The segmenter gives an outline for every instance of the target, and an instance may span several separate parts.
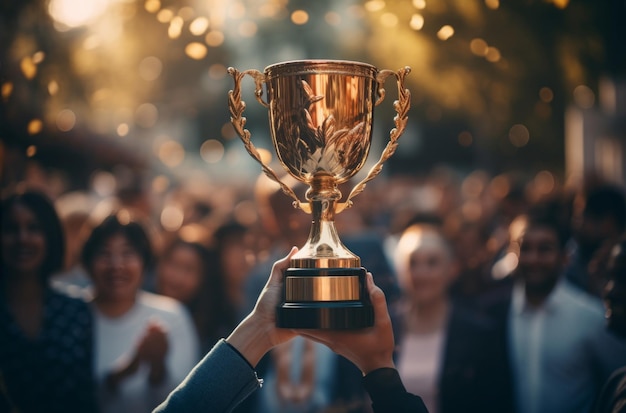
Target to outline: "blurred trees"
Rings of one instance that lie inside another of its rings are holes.
[[[401,143],[400,153],[389,161],[392,172],[424,172],[441,162],[466,170],[478,167],[497,172],[515,168],[563,170],[563,114],[567,105],[575,102],[573,90],[583,84],[591,93],[592,102],[602,76],[623,77],[626,70],[624,45],[626,6],[622,0],[597,1],[591,0],[462,0],[314,1],[295,0],[241,1],[110,1],[107,12],[87,25],[63,31],[48,14],[48,0],[0,2],[0,136],[6,147],[53,167],[75,172],[78,186],[93,168],[108,168],[122,161],[136,168],[168,166],[154,160],[158,142],[172,140],[180,143],[187,160],[193,159],[206,139],[217,139],[228,148],[233,137],[228,125],[226,94],[232,83],[225,75],[226,66],[260,69],[282,59],[331,58],[367,61],[381,68],[396,69],[407,64],[414,69],[407,79],[414,100],[408,132]],[[264,111],[250,102],[249,127],[264,131],[267,126]],[[388,131],[392,123],[392,108],[388,102],[380,107],[379,131]],[[192,22],[204,15],[208,24],[205,30],[190,31]],[[305,11],[306,21],[295,21],[293,11]]]

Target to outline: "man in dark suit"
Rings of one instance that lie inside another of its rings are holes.
[[[517,219],[522,229],[512,245],[518,255],[518,265],[514,272],[498,291],[493,291],[481,299],[481,306],[489,313],[499,319],[500,339],[506,342],[509,362],[513,373],[513,386],[517,413],[557,413],[588,412],[598,391],[610,373],[620,365],[626,364],[626,343],[606,332],[602,303],[571,285],[563,275],[566,253],[565,246],[568,236],[549,209],[538,206]]]

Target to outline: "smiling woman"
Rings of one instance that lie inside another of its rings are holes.
[[[510,412],[512,404],[504,355],[504,347],[494,339],[496,330],[491,320],[478,313],[466,304],[452,297],[450,289],[459,272],[459,264],[457,256],[437,219],[421,219],[403,231],[396,248],[395,255],[399,282],[405,297],[405,309],[398,333],[398,371],[408,391],[420,395],[431,413],[440,413],[464,411],[497,412]]]
[[[53,291],[48,285],[49,276],[61,269],[64,257],[64,239],[60,221],[50,200],[39,192],[26,192],[9,196],[0,205],[2,266],[0,274],[0,369],[0,411],[41,412],[96,412],[95,394],[92,377],[92,319],[88,308],[83,301]]]
[[[96,342],[95,368],[102,412],[143,412],[152,410],[182,380],[199,359],[198,337],[190,316],[181,303],[171,298],[142,291],[141,287],[145,271],[149,268],[152,258],[151,243],[142,225],[127,216],[111,215],[92,231],[83,248],[82,261],[93,282],[93,299],[91,303],[95,318]]]

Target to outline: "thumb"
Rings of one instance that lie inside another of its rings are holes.
[[[286,256],[279,260],[274,263],[271,273],[270,278],[270,282],[275,282],[282,279],[282,274],[289,266],[290,260],[293,255],[298,252],[298,247],[293,246],[287,256]]]
[[[386,298],[384,292],[374,283],[372,274],[368,272],[367,275],[367,283],[368,291],[370,296],[370,300],[374,308],[374,314],[377,316],[383,316],[384,314],[388,314]]]

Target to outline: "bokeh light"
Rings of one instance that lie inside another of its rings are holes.
[[[437,37],[441,40],[443,41],[447,40],[453,36],[454,34],[454,30],[452,26],[448,25],[445,25],[441,27],[437,33]]]
[[[195,60],[202,60],[206,56],[208,51],[206,46],[204,44],[197,42],[193,42],[188,44],[185,48],[185,52],[187,56]]]
[[[55,20],[68,28],[72,28],[89,24],[93,22],[105,12],[111,0],[91,0],[87,1],[79,0],[51,0],[48,7],[50,15]]]
[[[192,34],[196,36],[200,36],[205,33],[209,26],[209,19],[203,16],[200,16],[195,19],[191,22],[189,26],[189,30]]]
[[[157,80],[160,76],[162,71],[163,66],[162,61],[158,58],[154,56],[149,56],[141,60],[140,64],[138,69],[140,77],[147,81],[153,81]]]
[[[295,10],[291,15],[291,19],[294,24],[298,25],[302,25],[306,24],[309,20],[309,15],[306,11],[302,10]]]
[[[219,162],[223,158],[225,150],[223,144],[217,140],[211,139],[206,141],[201,145],[200,150],[200,154],[203,160],[208,163],[215,163]]]
[[[158,156],[162,163],[166,165],[171,168],[177,167],[184,161],[185,155],[185,150],[179,142],[172,140],[170,140],[163,143],[160,147],[158,152]]]
[[[56,120],[56,124],[59,130],[63,132],[67,132],[73,129],[76,123],[76,115],[72,110],[68,109],[64,109],[57,114]]]
[[[512,145],[518,148],[523,147],[527,145],[530,139],[530,135],[528,130],[525,125],[519,124],[515,124],[517,125],[513,125],[509,131],[509,139]]]
[[[28,157],[32,157],[36,155],[37,151],[37,147],[34,145],[29,145],[26,150],[26,156]]]
[[[184,220],[184,212],[180,207],[172,205],[164,207],[160,217],[160,222],[163,228],[167,231],[174,232],[181,228]]]
[[[146,128],[150,128],[155,125],[158,120],[158,116],[159,116],[157,107],[151,103],[145,103],[138,106],[135,112],[135,122],[140,126]]]
[[[29,135],[33,135],[37,134],[41,132],[43,128],[43,122],[39,119],[34,119],[29,122],[27,127],[27,131]]]
[[[588,109],[594,106],[595,100],[595,95],[593,91],[588,86],[584,85],[579,85],[574,89],[573,93],[573,97],[576,104],[582,108]]]
[[[424,17],[420,14],[414,13],[411,17],[410,24],[409,22],[410,27],[414,30],[421,30],[423,27],[425,22]]]

